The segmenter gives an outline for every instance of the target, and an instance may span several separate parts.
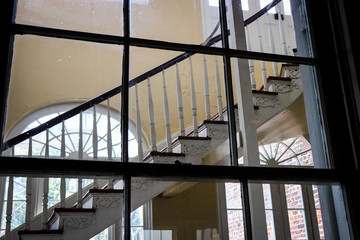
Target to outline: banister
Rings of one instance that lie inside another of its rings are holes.
[[[122,92],[122,86],[120,85],[88,101],[53,118],[44,123],[21,134],[8,140],[2,144],[2,151],[4,151],[19,143],[26,140],[31,137],[36,135],[43,131],[52,127],[78,114],[82,111],[84,111],[108,99]],[[168,68],[174,66],[178,62],[182,61],[195,54],[196,53],[190,52],[185,52],[150,70],[129,81],[129,88],[155,75]],[[244,26],[248,25],[263,15],[282,0],[273,0],[273,1],[250,17],[244,21]],[[211,38],[207,38],[201,45],[206,46],[210,46],[222,40],[221,34]],[[210,35],[210,37],[215,33],[219,25],[219,22],[213,31]],[[227,32],[230,34],[230,31]]]

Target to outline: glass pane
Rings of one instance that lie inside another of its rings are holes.
[[[129,145],[129,153],[143,151],[146,162],[171,163],[178,163],[214,165],[231,165],[228,157],[229,151],[229,144],[227,138],[227,118],[222,59],[214,56],[199,54],[192,55],[188,53],[132,47],[130,62],[130,86],[129,107],[130,128],[134,129],[134,136],[137,141],[142,140],[142,149],[137,149],[138,145]],[[150,155],[144,154],[152,151]]]
[[[215,36],[220,34],[220,28],[216,25],[219,21],[219,10],[217,6],[212,5],[209,0],[205,0],[197,1],[193,0],[187,1],[165,0],[154,0],[150,1],[143,1],[143,4],[131,1],[131,33],[132,37],[151,39],[173,42],[195,44],[200,44]]]
[[[122,1],[118,0],[73,0],[55,1],[33,0],[19,0],[17,3],[17,8],[16,23],[37,26],[70,30],[75,30],[83,32],[101,33],[111,35],[123,35],[122,22]]]
[[[291,239],[307,239],[307,236],[305,218],[304,211],[300,210],[292,210],[287,212],[289,212],[289,218],[291,233]]]
[[[86,107],[81,116],[78,110],[73,117],[67,117],[62,125],[61,121],[48,130],[49,157],[55,156],[64,158],[99,159],[105,160],[119,158],[120,154],[120,112],[119,94],[115,91],[114,95],[103,94],[115,89],[121,84],[122,46],[110,45],[28,35],[15,36],[13,61],[8,102],[8,107],[6,127],[6,139],[10,139],[24,132],[32,129],[100,95],[104,95],[94,107]],[[47,134],[45,130],[32,137],[32,156],[45,156]],[[26,140],[15,147],[15,155],[29,155],[29,140]],[[65,146],[61,146],[64,134]],[[94,150],[95,145],[97,150],[95,155]],[[82,132],[80,136],[80,126]],[[80,139],[82,143],[80,148]]]
[[[302,194],[301,185],[297,185],[289,184],[290,185],[285,185],[286,194],[287,202],[287,207],[290,209],[302,209],[303,207],[303,203]]]
[[[152,236],[156,239],[163,239],[160,237],[167,237],[165,239],[222,239],[220,227],[225,225],[220,225],[218,221],[228,222],[230,228],[224,232],[228,232],[232,229],[231,235],[235,237],[231,239],[237,239],[244,234],[242,220],[242,210],[227,210],[226,201],[229,195],[226,191],[232,192],[226,188],[223,183],[207,182],[175,182],[159,181],[143,178],[133,178],[131,186],[132,190],[132,209],[136,209],[141,205],[144,211],[143,226],[132,227],[132,239],[136,239],[142,232],[145,236]],[[134,218],[131,218],[132,223]]]
[[[234,33],[236,31],[237,35],[230,33],[230,47],[235,49],[277,54],[293,56],[297,56],[297,44],[295,36],[295,28],[289,1],[281,1],[275,6],[271,8],[266,12],[260,14],[265,7],[274,1],[268,0],[260,0],[260,5],[254,1],[250,3],[250,11],[244,11],[243,16],[235,15],[238,16],[234,19],[232,9],[238,10],[236,8],[238,1],[227,1],[228,5],[233,5],[227,13],[229,24],[230,32]],[[241,27],[245,25],[245,30]]]

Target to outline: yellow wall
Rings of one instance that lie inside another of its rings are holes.
[[[28,35],[16,36],[10,86],[6,127],[6,135],[26,116],[44,107],[69,102],[84,102],[96,96],[121,84],[122,50],[121,46],[51,38]],[[98,33],[122,35],[122,6],[121,1],[74,0],[47,0],[18,0],[17,23]],[[200,44],[204,38],[202,31],[202,16],[200,0],[149,0],[147,5],[135,4],[131,5],[131,33],[133,37],[137,37],[185,43]],[[130,52],[130,80],[146,71],[180,54],[180,52],[131,47]],[[155,112],[155,122],[158,142],[165,138],[164,123],[162,73],[151,78],[152,90]],[[179,132],[179,125],[176,92],[176,77],[175,66],[165,71],[170,113],[171,133]],[[198,116],[198,124],[205,119],[204,103],[203,62],[203,56],[198,54],[193,56],[193,71],[197,98]],[[192,127],[192,122],[190,83],[190,67],[188,59],[179,64],[184,105],[185,127]],[[139,84],[139,99],[143,134],[148,145],[150,129],[148,107],[147,81]],[[217,111],[215,80],[215,61],[213,56],[207,56],[207,64],[210,88],[211,115],[215,115]],[[135,97],[135,90],[133,87],[130,91],[130,118],[133,123],[136,118]],[[222,58],[218,58],[220,74],[222,83],[222,106],[226,107]],[[120,111],[120,95],[111,98],[111,107],[115,110]],[[261,71],[256,70],[257,87],[261,86]],[[269,76],[271,73],[271,67],[269,62],[267,66]],[[255,61],[255,67],[259,69],[259,63]]]
[[[173,239],[184,240],[196,240],[196,230],[215,229],[219,233],[218,220],[218,213],[216,189],[216,183],[197,183],[192,187],[172,197],[163,197],[159,196],[153,199],[152,205],[153,207],[153,230],[173,230]]]

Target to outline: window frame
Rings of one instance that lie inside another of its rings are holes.
[[[250,201],[246,195],[248,182],[272,182],[330,184],[335,183],[341,185],[344,197],[346,213],[350,220],[350,233],[354,239],[358,239],[360,226],[359,213],[360,207],[355,205],[359,198],[356,183],[360,182],[359,165],[360,154],[356,147],[359,142],[359,125],[357,117],[360,103],[351,98],[359,98],[357,89],[352,89],[357,80],[350,57],[344,54],[344,49],[351,49],[346,39],[352,39],[347,31],[341,29],[348,26],[344,19],[348,10],[344,4],[344,0],[327,0],[327,8],[324,8],[324,2],[304,0],[310,24],[312,41],[314,48],[315,58],[294,57],[229,49],[228,44],[227,34],[223,34],[224,48],[218,48],[135,38],[130,37],[130,5],[128,0],[124,0],[123,10],[124,36],[122,37],[30,26],[15,24],[16,0],[8,0],[3,3],[1,18],[4,28],[4,38],[1,47],[2,69],[1,74],[2,81],[1,128],[1,146],[4,134],[3,128],[6,117],[6,105],[9,85],[14,34],[33,34],[42,36],[66,38],[70,39],[124,45],[123,77],[122,112],[128,112],[129,50],[130,46],[182,51],[188,51],[223,56],[225,60],[231,57],[248,58],[269,61],[281,61],[315,66],[317,74],[317,93],[320,100],[321,116],[327,138],[325,143],[333,168],[329,169],[287,169],[244,167],[206,166],[181,166],[134,163],[127,162],[127,134],[122,134],[122,158],[126,161],[115,163],[104,163],[90,162],[84,165],[84,161],[73,161],[55,160],[50,168],[43,159],[33,159],[30,165],[25,158],[9,157],[0,157],[4,167],[0,170],[0,175],[31,176],[58,176],[60,172],[66,171],[71,176],[76,176],[80,173],[84,176],[95,175],[101,166],[103,176],[124,176],[125,184],[124,198],[125,234],[125,239],[130,239],[130,178],[136,176],[153,177],[167,179],[217,180],[234,179],[239,180],[244,187],[244,196],[245,222],[246,234],[251,234],[251,225],[246,223],[249,219],[248,205]],[[224,1],[220,1],[220,18],[224,28],[226,24],[225,7]],[[128,114],[121,114],[122,132],[127,132],[128,126]],[[335,103],[344,108],[344,114],[338,115],[339,107],[333,107]],[[338,76],[338,80],[328,85],[326,79],[334,79],[333,75]],[[231,125],[235,117],[230,115],[230,133],[235,133]],[[230,66],[226,66],[225,71],[229,72]],[[345,127],[341,129],[337,128],[338,124]],[[322,14],[315,14],[321,10]],[[251,240],[251,235],[246,236]],[[349,31],[355,31],[354,27]]]

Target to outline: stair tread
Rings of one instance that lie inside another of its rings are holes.
[[[178,136],[175,140],[175,141],[182,140],[211,140],[211,138],[209,137],[204,137],[188,136]]]
[[[270,76],[266,79],[269,80],[274,80],[285,81],[289,81],[293,80],[289,77],[275,76]]]
[[[91,189],[90,188],[89,193],[122,193],[125,191],[122,189]]]
[[[31,234],[62,234],[63,232],[63,230],[20,230],[19,232],[18,230],[18,235]]]
[[[258,90],[252,90],[253,93],[263,94],[272,95],[278,95],[278,93],[276,92],[264,91],[260,90],[262,91]]]
[[[185,157],[185,154],[181,153],[165,152],[151,151],[143,160],[143,161],[147,161],[151,156],[155,156],[172,157]]]
[[[75,212],[73,213],[78,212],[94,212],[97,210],[93,208],[56,208],[55,207],[54,212]]]

